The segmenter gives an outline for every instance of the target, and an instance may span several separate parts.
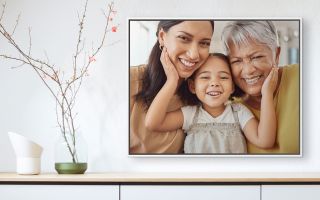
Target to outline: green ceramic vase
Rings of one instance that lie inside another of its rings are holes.
[[[87,169],[87,163],[55,163],[55,169],[58,173],[59,174],[84,174]]]

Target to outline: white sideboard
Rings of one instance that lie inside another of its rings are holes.
[[[68,200],[119,200],[119,186],[115,185],[42,185],[16,184],[12,185],[7,184],[5,185],[0,185],[0,199],[3,200],[63,200],[65,199]]]
[[[121,200],[180,200],[210,200],[214,199],[223,200],[260,200],[260,186],[257,185],[253,186],[233,186],[235,185],[226,186],[194,185],[193,186],[187,185],[143,185],[126,185],[121,187]]]
[[[265,200],[282,200],[286,199],[293,200],[319,200],[320,198],[320,182],[319,185],[263,185],[262,188],[262,199]]]
[[[225,200],[281,200],[285,199],[296,200],[300,199],[317,200],[320,198],[320,173],[185,173],[107,173],[76,175],[62,175],[52,174],[30,175],[17,175],[13,173],[0,173],[0,199],[11,200],[29,199],[38,200],[42,199],[51,200],[67,200],[74,199],[83,200],[87,199],[98,200],[173,200],[181,199],[186,200],[210,200],[214,199]]]

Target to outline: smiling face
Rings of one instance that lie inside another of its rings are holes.
[[[273,66],[278,66],[279,52],[278,50],[275,56],[274,56],[272,51],[267,45],[258,43],[252,40],[251,40],[246,44],[241,44],[238,46],[234,45],[233,43],[229,44],[229,56],[231,65],[232,73],[235,83],[240,88],[247,94],[250,96],[256,97],[261,96],[261,89],[264,82],[271,70]]]
[[[180,78],[187,78],[191,76],[195,70],[199,68],[204,62],[207,58],[209,54],[209,50],[211,39],[213,32],[212,24],[208,21],[184,21],[174,26],[172,26],[166,33],[162,28],[159,32],[159,42],[167,48],[168,54],[171,61],[176,68]]]
[[[210,113],[218,113],[215,111],[219,111],[218,114],[225,109],[225,104],[234,90],[231,73],[228,65],[225,61],[220,58],[216,56],[210,56],[208,59],[199,70],[197,70],[193,81],[190,82],[189,87],[190,91],[195,94],[202,103],[203,108]]]

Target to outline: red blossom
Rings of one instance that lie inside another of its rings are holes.
[[[89,56],[89,61],[90,63],[96,61],[96,60],[93,56]]]
[[[117,32],[117,27],[115,26],[112,27],[112,32]]]

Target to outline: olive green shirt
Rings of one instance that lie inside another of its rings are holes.
[[[300,92],[299,75],[299,65],[296,64],[283,67],[279,88],[274,98],[274,103],[276,112],[277,122],[277,132],[276,141],[274,147],[270,149],[261,149],[248,142],[248,152],[251,154],[300,154],[300,103],[299,97]],[[260,117],[260,110],[257,110],[249,106],[243,102],[253,113],[259,120]]]

